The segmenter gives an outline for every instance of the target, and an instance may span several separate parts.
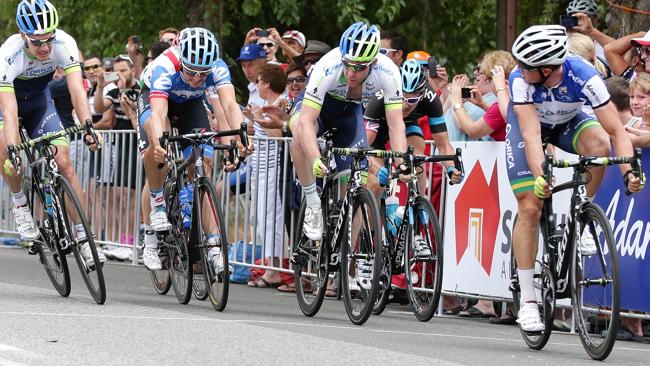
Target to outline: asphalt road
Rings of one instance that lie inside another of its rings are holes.
[[[437,316],[428,323],[418,322],[405,306],[390,305],[383,315],[371,317],[364,326],[354,326],[348,321],[342,301],[328,300],[314,319],[303,316],[293,295],[269,289],[254,289],[239,285],[232,286],[226,312],[215,312],[210,304],[193,299],[188,305],[180,305],[172,293],[162,297],[153,291],[148,274],[143,267],[110,263],[104,266],[109,298],[104,306],[96,305],[89,295],[74,266],[72,270],[72,292],[68,299],[60,297],[53,288],[36,257],[27,255],[23,249],[0,247],[0,365],[73,365],[80,364],[113,365],[208,365],[421,365],[562,365],[597,364],[588,358],[577,336],[555,332],[543,351],[532,351],[524,344],[516,327],[491,325],[486,321]],[[606,363],[618,365],[647,365],[650,358],[650,345],[618,341]]]

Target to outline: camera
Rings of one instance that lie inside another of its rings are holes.
[[[433,78],[437,77],[437,70],[438,62],[436,58],[432,56],[430,56],[428,60],[429,75],[432,79]]]
[[[464,98],[472,98],[471,90],[473,89],[464,87],[462,88],[461,89],[461,97]]]
[[[259,37],[268,37],[270,33],[268,30],[259,29],[257,30],[256,31],[256,35]]]
[[[578,18],[574,16],[562,15],[560,17],[560,24],[569,30],[571,30],[573,27],[578,26]]]

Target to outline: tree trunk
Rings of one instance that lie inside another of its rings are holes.
[[[609,8],[606,16],[607,32],[611,37],[618,38],[633,33],[641,31],[646,31],[650,30],[650,15],[627,10],[608,5]],[[650,0],[620,0],[613,1],[614,5],[619,5],[628,8],[646,12],[650,12]]]
[[[204,11],[203,6],[203,1],[199,0],[185,0],[187,12],[187,18],[190,25],[194,27],[205,27]]]

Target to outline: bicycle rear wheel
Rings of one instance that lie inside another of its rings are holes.
[[[161,257],[162,266],[162,270],[150,270],[149,273],[156,292],[161,295],[166,295],[171,287],[171,282],[169,268],[169,260],[168,256]]]
[[[347,314],[352,323],[358,325],[365,323],[371,314],[376,300],[379,288],[379,279],[381,275],[383,252],[381,217],[375,198],[366,188],[359,188],[354,194],[350,204],[351,214],[343,227],[344,235],[341,244],[341,278],[343,293],[343,298]],[[372,276],[368,281],[367,275]]]
[[[572,257],[571,271],[572,277],[572,298],[573,312],[576,323],[576,329],[583,345],[590,357],[596,360],[603,360],[609,356],[615,342],[619,319],[620,303],[620,282],[618,274],[618,263],[616,245],[610,224],[602,209],[597,205],[588,202],[583,208],[579,218],[581,232],[576,233],[575,246]],[[590,235],[595,240],[597,251],[593,256],[583,256],[578,249],[578,240],[583,240]]]
[[[24,191],[30,199],[33,217],[40,232],[40,237],[36,240],[34,244],[39,246],[39,258],[44,268],[46,273],[54,287],[61,296],[65,297],[69,296],[71,290],[69,269],[65,254],[61,252],[58,242],[58,237],[54,228],[52,217],[48,215],[44,202],[43,192],[39,189],[30,184],[31,180],[26,180],[23,185]]]
[[[229,290],[229,279],[230,273],[228,259],[228,242],[225,228],[215,189],[211,182],[206,178],[201,178],[197,186],[194,203],[194,210],[197,220],[198,235],[203,262],[203,275],[206,293],[215,309],[222,312],[227,305]],[[219,250],[221,256],[212,257]]]
[[[408,296],[416,318],[421,321],[428,321],[432,318],[439,303],[442,283],[443,265],[443,256],[442,235],[437,216],[430,201],[422,197],[417,197],[409,215],[413,224],[408,225],[405,247],[405,266],[404,270],[406,279]],[[430,250],[430,255],[424,255],[418,252],[418,246],[424,245]]]
[[[55,185],[57,192],[58,203],[61,208],[60,215],[66,237],[66,241],[72,245],[72,251],[80,271],[82,277],[93,299],[99,304],[104,304],[106,297],[106,291],[103,273],[103,264],[100,263],[94,238],[90,225],[79,201],[69,182],[64,177],[58,176]],[[87,243],[91,253],[93,261],[93,265],[88,265],[81,254],[81,247]],[[78,221],[83,228],[84,236],[78,239],[76,236],[75,221]]]
[[[299,306],[304,315],[311,317],[317,313],[322,305],[324,299],[328,281],[329,269],[327,250],[328,243],[322,240],[319,242],[312,241],[305,235],[302,228],[305,216],[306,202],[303,200],[296,223],[294,232],[292,236],[293,240],[292,247],[292,260],[294,272],[294,280],[297,298]]]
[[[202,272],[203,268],[200,269],[201,273],[196,267],[193,270],[193,282],[192,287],[194,296],[197,300],[202,301],[206,300],[208,296],[208,291],[204,275]]]
[[[547,343],[551,335],[556,301],[555,282],[551,270],[540,262],[536,260],[533,277],[533,286],[540,315],[540,318],[545,328],[542,332],[533,333],[525,332],[519,327],[522,337],[530,349],[541,350]],[[517,262],[514,254],[514,250],[511,250],[511,282],[510,289],[512,293],[514,310],[515,314],[519,311],[521,302],[520,299],[520,286],[517,271]],[[535,239],[536,244],[543,235],[538,231],[538,235]],[[513,228],[517,221],[517,216],[514,217]]]
[[[379,286],[377,298],[373,307],[372,314],[375,315],[380,315],[385,309],[388,303],[391,291],[392,279],[392,254],[390,247],[393,245],[393,237],[389,234],[385,224],[386,222],[385,212],[386,212],[385,206],[383,202],[380,204],[381,222],[384,223],[382,232],[383,236],[382,241],[384,245],[383,249],[384,251],[382,267],[379,282]]]

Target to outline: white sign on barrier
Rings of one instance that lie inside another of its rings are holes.
[[[517,205],[507,174],[504,142],[460,142],[451,144],[462,149],[465,177],[464,181],[459,185],[447,186],[445,201],[443,290],[453,292],[483,295],[488,297],[511,298],[511,294],[508,288],[510,281],[510,256],[512,245],[512,231],[517,209]],[[565,191],[554,196],[554,211],[568,213],[570,192]],[[558,169],[554,171],[557,182],[563,182],[571,179],[571,169]],[[558,224],[566,221],[566,213],[557,216]]]

